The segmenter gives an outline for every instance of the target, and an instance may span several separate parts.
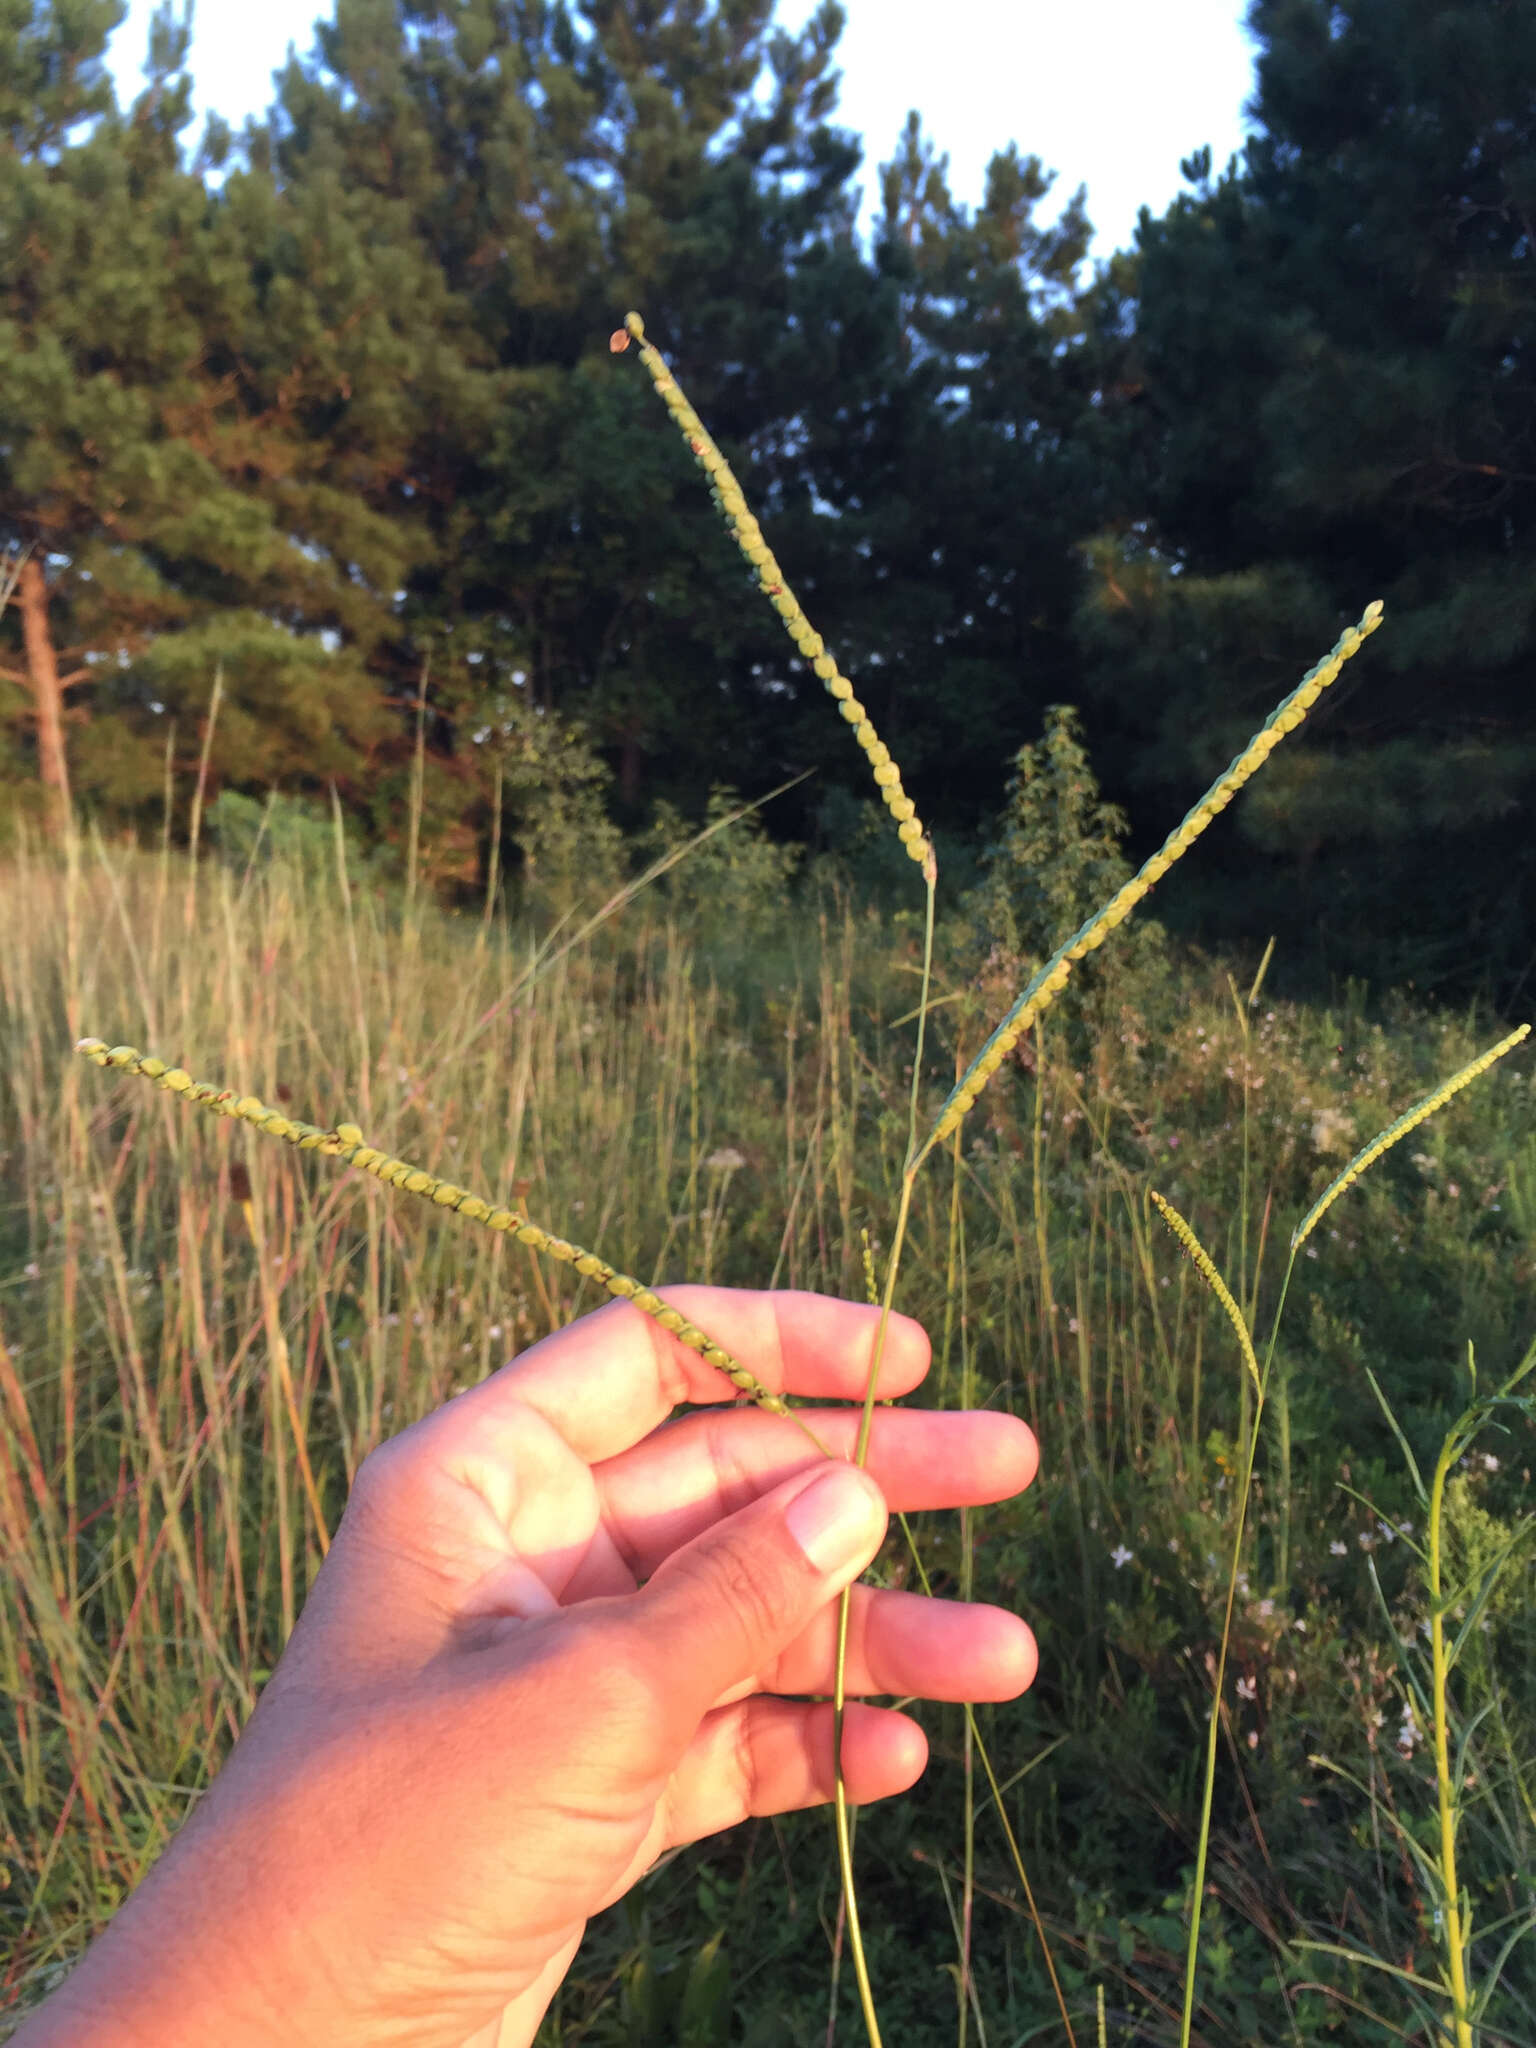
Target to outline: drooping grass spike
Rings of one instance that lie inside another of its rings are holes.
[[[805,1426],[782,1397],[771,1392],[730,1354],[648,1288],[584,1248],[552,1235],[508,1208],[495,1205],[383,1151],[367,1145],[358,1126],[343,1122],[328,1130],[288,1118],[255,1098],[194,1080],[187,1072],[129,1046],[111,1047],[97,1038],[80,1039],[75,1050],[98,1065],[133,1073],[216,1114],[238,1119],[303,1151],[315,1151],[371,1173],[375,1178],[476,1223],[505,1234],[591,1279],[616,1298],[630,1302],[726,1377],[759,1407]]]
[[[711,493],[733,538],[794,643],[838,706],[870,763],[881,796],[898,827],[898,834],[910,858],[930,874],[936,857],[901,783],[900,771],[820,635],[812,627],[774,557],[730,467],[686,397],[662,355],[646,339],[641,315],[629,312],[624,329],[639,345],[640,358],[698,464],[710,477]]]
[[[1336,1199],[1382,1155],[1528,1036],[1531,1028],[1528,1023],[1518,1027],[1505,1038],[1450,1077],[1361,1148],[1324,1191],[1294,1232],[1290,1247],[1293,1256]]]
[[[1245,1365],[1255,1388],[1262,1393],[1262,1381],[1251,1337],[1243,1317],[1222,1276],[1191,1226],[1178,1210],[1157,1191],[1149,1190],[1149,1197],[1164,1222],[1185,1251],[1222,1308],[1234,1330]]]
[[[918,1160],[951,1135],[1022,1035],[1049,1006],[1069,980],[1074,964],[1101,945],[1236,795],[1285,736],[1299,726],[1326,687],[1335,680],[1343,666],[1382,621],[1380,600],[1368,605],[1358,625],[1347,628],[1331,650],[1301,680],[1158,850],[1100,911],[1096,912],[1038,971],[987,1040],[946,1101],[936,1123],[917,1153]]]

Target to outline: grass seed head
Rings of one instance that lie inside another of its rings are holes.
[[[252,1096],[240,1096],[193,1080],[190,1075],[130,1046],[109,1047],[99,1038],[78,1040],[75,1050],[98,1066],[122,1069],[301,1149],[318,1149],[448,1211],[501,1232],[515,1232],[518,1241],[595,1281],[616,1298],[628,1301],[726,1376],[734,1386],[766,1411],[795,1419],[787,1401],[761,1384],[752,1373],[660,1297],[585,1248],[550,1234],[506,1208],[498,1209],[456,1185],[366,1145],[358,1125],[343,1122],[328,1130],[290,1120]]]
[[[711,479],[711,495],[732,537],[797,649],[838,704],[875,773],[876,788],[898,826],[898,838],[928,880],[936,871],[936,857],[901,783],[900,773],[853,690],[808,619],[762,536],[733,472],[692,408],[688,406],[665,359],[645,338],[644,324],[638,312],[628,313],[624,331],[640,345],[640,357],[699,465]]]

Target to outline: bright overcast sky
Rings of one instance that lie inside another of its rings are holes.
[[[968,205],[979,201],[988,156],[1012,140],[1059,174],[1057,192],[1063,199],[1084,182],[1099,255],[1129,244],[1140,205],[1161,211],[1180,187],[1179,160],[1209,142],[1218,168],[1243,141],[1242,105],[1253,89],[1253,51],[1242,28],[1246,0],[1241,0],[951,0],[845,0],[848,24],[838,50],[843,79],[839,120],[864,136],[866,209],[874,196],[877,165],[889,156],[910,107],[919,108],[928,134],[949,158],[952,189]],[[322,0],[199,0],[192,58],[199,110],[216,110],[236,126],[268,104],[272,77],[291,42],[307,53]],[[130,11],[109,52],[122,98],[137,90],[154,0],[130,0]],[[780,18],[795,27],[811,12],[815,0],[780,0]]]

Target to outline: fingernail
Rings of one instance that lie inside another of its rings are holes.
[[[787,1528],[814,1567],[821,1572],[837,1571],[854,1558],[873,1551],[881,1521],[879,1505],[870,1482],[853,1467],[839,1462],[803,1490],[785,1511]]]

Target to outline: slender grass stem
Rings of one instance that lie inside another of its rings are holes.
[[[1457,1863],[1456,1787],[1452,1775],[1449,1742],[1448,1658],[1444,1630],[1445,1604],[1442,1585],[1442,1521],[1445,1486],[1450,1467],[1463,1445],[1454,1431],[1442,1444],[1430,1490],[1427,1537],[1430,1610],[1433,1735],[1446,1949],[1457,2048],[1473,2048],[1474,2038],[1470,2017],[1465,1950],[1469,1928],[1464,1931]]]
[[[839,1600],[834,1695],[835,1826],[849,1945],[871,2048],[880,2048],[881,2038],[869,1980],[858,1913],[843,1757],[846,1661],[851,1589],[846,1587]],[[866,1464],[876,1391],[917,1170],[911,1165],[905,1170],[881,1305],[881,1315],[865,1391],[854,1461],[860,1468]],[[930,854],[924,864],[925,900],[924,952],[909,1108],[909,1149],[915,1151],[926,1017],[931,983],[937,865]]]
[[[1294,1249],[1287,1265],[1276,1306],[1258,1386],[1244,1460],[1213,1693],[1206,1750],[1202,1800],[1188,1934],[1180,2027],[1179,2048],[1189,2048],[1195,2001],[1194,1997],[1202,1907],[1207,1864],[1225,1673],[1257,1446],[1277,1338],[1295,1260]],[[1246,1340],[1246,1325],[1237,1317],[1238,1327]]]
[[[1009,1819],[1000,1783],[971,1705],[964,1704],[968,1730],[989,1785],[990,1792],[1024,1898],[1029,1918],[1036,1934],[1062,2022],[1067,2048],[1077,2048],[1076,2036],[1052,1952],[1015,1832]],[[910,1556],[925,1595],[933,1598],[932,1584],[905,1514],[898,1517]]]

